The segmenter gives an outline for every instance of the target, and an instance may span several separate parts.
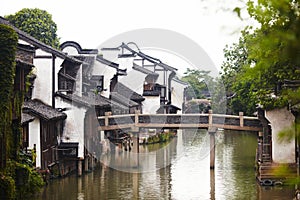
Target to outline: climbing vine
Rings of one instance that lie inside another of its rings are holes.
[[[12,123],[12,107],[11,100],[12,96],[14,79],[15,71],[15,59],[18,37],[15,31],[11,27],[4,25],[0,25],[0,86],[1,90],[0,91],[0,100],[1,98],[0,107],[0,127],[1,149],[1,170],[5,167],[8,156],[10,152],[10,148],[12,136],[12,131],[11,127]]]
[[[15,182],[11,175],[6,171],[6,167],[7,161],[11,152],[11,148],[9,147],[13,144],[12,129],[12,106],[11,101],[13,89],[13,84],[15,72],[15,59],[18,37],[15,31],[11,27],[4,25],[0,25],[0,89],[0,100],[1,98],[0,107],[0,140],[1,144],[0,157],[0,175],[1,189],[0,193],[2,197],[9,199],[13,198],[13,196],[15,189]]]
[[[27,91],[14,91],[14,81],[16,70],[16,65],[15,60],[18,41],[18,36],[14,30],[9,26],[0,24],[0,100],[0,159],[0,199],[14,199],[25,198],[38,190],[44,183],[42,177],[35,171],[30,163],[23,162],[22,155],[20,154],[21,138],[21,110],[24,98],[24,93]]]

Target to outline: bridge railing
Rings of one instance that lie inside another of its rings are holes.
[[[100,127],[111,127],[111,129],[118,128],[128,128],[133,126],[140,127],[172,127],[176,128],[185,127],[185,128],[192,127],[190,128],[196,127],[200,128],[211,127],[213,126],[222,128],[223,127],[261,127],[260,122],[257,117],[252,117],[244,116],[241,111],[238,116],[221,114],[213,114],[211,110],[208,114],[140,114],[139,111],[134,114],[117,115],[113,115],[109,112],[105,114],[105,116],[98,117]]]

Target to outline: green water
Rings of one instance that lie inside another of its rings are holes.
[[[35,199],[51,200],[70,199],[139,199],[210,199],[238,199],[264,199],[276,199],[280,200],[289,199],[293,199],[294,192],[293,188],[283,187],[261,187],[257,185],[255,178],[254,161],[257,142],[256,135],[252,133],[240,132],[219,132],[216,136],[216,155],[215,170],[210,170],[209,165],[209,138],[205,132],[199,133],[191,131],[186,131],[178,134],[178,138],[174,139],[171,143],[162,147],[158,144],[150,147],[151,150],[164,148],[163,154],[154,156],[149,159],[140,159],[138,163],[146,169],[160,168],[160,169],[139,173],[130,173],[126,170],[121,171],[102,165],[92,172],[86,174],[81,177],[74,175],[60,179],[51,181]],[[147,147],[140,146],[140,151],[145,152],[149,151]],[[161,167],[162,160],[165,160],[165,167]],[[123,157],[122,152],[119,156]]]

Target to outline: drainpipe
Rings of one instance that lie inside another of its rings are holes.
[[[54,54],[52,54],[52,108],[55,108],[55,60],[56,58]]]
[[[171,103],[172,90],[171,85],[171,80],[175,77],[176,73],[173,71],[171,71],[171,72],[168,79],[168,98],[170,105]]]

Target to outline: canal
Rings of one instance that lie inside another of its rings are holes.
[[[129,169],[128,165],[121,167],[117,161],[123,158],[128,159],[128,152],[124,152],[118,153],[118,158],[98,167],[92,172],[86,174],[80,177],[73,175],[60,179],[52,180],[34,199],[47,200],[76,199],[78,200],[109,199],[198,199],[231,199],[247,199],[259,199],[263,200],[268,199],[276,200],[293,199],[294,192],[293,188],[280,186],[272,187],[261,187],[256,183],[255,176],[255,154],[257,143],[256,135],[253,133],[229,131],[219,131],[216,135],[216,155],[215,170],[210,170],[209,165],[209,138],[207,133],[203,131],[199,132],[188,130],[182,132],[178,132],[177,138],[173,139],[171,143],[163,145],[140,146],[140,157],[138,161],[142,173],[134,173],[134,170]],[[152,153],[162,150],[159,154]]]

